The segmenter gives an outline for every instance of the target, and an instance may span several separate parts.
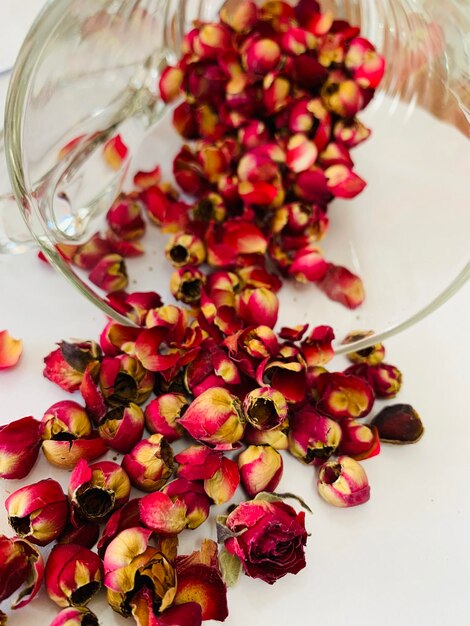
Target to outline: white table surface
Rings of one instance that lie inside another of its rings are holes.
[[[470,623],[470,404],[469,393],[470,305],[470,284],[465,287],[448,303],[418,325],[387,342],[387,361],[397,365],[404,372],[404,385],[398,401],[411,403],[420,413],[427,431],[419,444],[404,447],[384,445],[380,456],[363,462],[373,490],[369,504],[346,510],[335,509],[322,502],[316,492],[313,471],[287,457],[280,491],[293,491],[304,497],[314,510],[313,516],[307,515],[307,526],[310,533],[307,549],[307,567],[297,576],[288,576],[273,586],[243,577],[236,588],[229,591],[229,616],[227,626],[314,624],[325,626],[445,626]],[[42,377],[42,360],[60,339],[98,337],[104,318],[31,252],[20,257],[0,257],[0,330],[5,328],[24,341],[24,355],[15,370],[0,372],[0,425],[29,414],[39,419],[50,404],[70,396]],[[47,626],[57,609],[43,591],[29,606],[8,618],[11,626]],[[19,22],[26,23],[41,1],[17,2],[13,0],[1,0],[0,15],[14,7]],[[52,469],[42,458],[26,481],[34,482],[46,476],[55,476],[66,487],[69,473]],[[90,604],[106,626],[129,623],[112,613],[101,597]],[[197,533],[184,532],[182,551],[190,551],[196,538],[215,535],[213,524],[207,524]],[[0,484],[0,501],[25,482],[3,480]],[[0,512],[0,532],[11,534],[4,512]]]

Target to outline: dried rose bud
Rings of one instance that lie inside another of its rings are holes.
[[[349,43],[348,50],[345,59],[345,66],[351,72],[354,79],[361,87],[376,89],[382,79],[385,69],[385,59],[375,51],[374,47],[368,40],[361,37],[356,37]]]
[[[336,372],[326,372],[319,375],[316,381],[316,385],[318,393],[318,400],[317,405],[319,410],[336,419],[346,418],[353,419],[366,416],[371,410],[375,400],[373,391],[369,384],[361,378]]]
[[[99,626],[99,621],[95,614],[85,607],[69,607],[62,610],[53,620],[49,626]]]
[[[322,279],[318,284],[321,290],[324,291],[329,298],[342,304],[350,309],[354,309],[361,305],[365,298],[365,293],[363,284],[361,279],[345,268],[341,266],[337,266],[329,263]]]
[[[313,328],[309,336],[302,341],[301,346],[308,368],[323,366],[333,358],[334,354],[334,350],[331,344],[335,337],[333,330],[330,326],[318,326]]]
[[[364,107],[364,99],[362,91],[358,84],[353,80],[348,78],[341,72],[336,71],[330,73],[321,90],[321,96],[324,104],[328,110],[342,117],[349,118],[354,117],[358,111]]]
[[[239,441],[243,435],[245,420],[240,400],[224,388],[220,387],[213,387],[205,391],[192,402],[179,422],[193,438],[219,450],[231,450]]]
[[[237,309],[240,318],[248,325],[262,324],[273,328],[277,321],[279,306],[279,302],[275,293],[265,288],[258,288],[256,289],[244,289],[239,298]]]
[[[150,402],[145,409],[145,424],[150,433],[158,433],[164,436],[166,440],[170,443],[178,439],[182,436],[184,431],[177,421],[184,413],[189,404],[189,402],[183,394],[173,393],[170,393],[161,395]]]
[[[178,583],[174,604],[179,607],[190,606],[196,601],[200,607],[202,620],[214,620],[224,622],[228,615],[227,598],[227,587],[223,580],[219,566],[217,545],[214,541],[206,539],[202,542],[201,549],[189,555],[181,555],[176,558],[175,567]],[[169,623],[187,626],[196,626],[198,622],[175,622]]]
[[[161,612],[168,608],[173,602],[176,591],[176,576],[172,565],[160,551],[148,543],[153,531],[135,527],[124,530],[115,537],[107,547],[104,559],[105,578],[104,582],[107,589],[107,600],[113,610],[127,617],[131,615],[133,605],[138,611],[139,601],[139,595],[144,589],[150,596],[150,607],[146,613],[157,625],[153,609],[154,605]],[[150,624],[149,620],[143,621],[139,619],[137,623]]]
[[[107,413],[99,424],[98,431],[101,438],[105,440],[110,447],[115,450],[122,453],[127,453],[141,440],[144,429],[144,414],[141,408],[133,402],[126,406],[116,407]]]
[[[282,393],[271,387],[267,386],[253,390],[246,395],[243,403],[243,407],[246,419],[253,427],[259,430],[271,430],[277,428],[284,422],[287,417],[288,409],[286,400]]]
[[[180,68],[168,66],[162,71],[159,81],[159,87],[162,100],[166,103],[172,102],[174,100],[182,93],[182,85],[184,77],[184,73]]]
[[[319,154],[319,161],[323,167],[327,168],[334,165],[342,165],[352,169],[353,165],[354,165],[347,148],[341,144],[332,142],[327,145],[324,151]]]
[[[249,424],[247,426],[244,433],[243,442],[248,445],[269,445],[278,450],[288,450],[288,429],[289,427],[288,420],[285,421],[280,427],[267,431],[262,431],[255,428]]]
[[[99,556],[90,550],[74,544],[67,545],[56,545],[52,550],[47,561],[45,571],[45,584],[47,593],[51,600],[61,607],[76,606],[85,606],[100,589],[103,578],[103,565]]]
[[[231,27],[235,32],[240,33],[250,31],[257,21],[258,19],[258,8],[255,3],[250,0],[246,0],[229,9],[226,5],[222,7],[219,14],[221,21]]]
[[[360,364],[364,363],[370,365],[376,365],[384,360],[385,353],[385,349],[382,343],[377,343],[367,348],[348,353],[347,357],[351,362]],[[346,344],[361,340],[373,334],[373,331],[353,331],[345,337],[342,343]]]
[[[40,431],[43,440],[42,447],[46,459],[52,464],[58,467],[72,469],[80,459],[91,461],[104,454],[107,449],[106,442],[93,432],[90,418],[82,406],[72,401],[61,401],[51,406],[45,413],[42,419]]]
[[[366,182],[351,170],[353,169],[343,164],[336,164],[329,167],[325,170],[325,175],[327,178],[327,187],[335,197],[344,198],[352,198],[359,194],[366,186]]]
[[[417,442],[424,433],[424,428],[421,420],[418,414],[411,405],[405,404],[395,404],[384,408],[373,418],[371,425],[376,427],[381,441],[388,443],[401,444],[408,444]]]
[[[282,477],[283,469],[283,462],[282,457],[279,452],[269,445],[250,445],[247,449],[240,454],[237,460],[240,473],[241,482],[244,489],[250,498],[254,498],[259,492],[273,492],[278,485]]]
[[[118,464],[108,461],[104,461],[89,465],[85,460],[80,460],[71,474],[68,489],[69,500],[75,512],[83,519],[95,522],[99,522],[103,520],[112,512],[128,501],[131,487],[129,479],[125,471]]]
[[[31,416],[28,416],[14,421],[6,425],[0,426],[0,477],[7,479],[20,479],[24,478],[29,474],[37,459],[41,445],[40,427],[40,423]]]
[[[120,135],[118,134],[107,141],[104,146],[103,151],[103,155],[105,160],[110,167],[115,170],[119,170],[125,162],[129,151],[128,148],[123,141]]]
[[[292,263],[289,269],[289,274],[295,278],[300,283],[320,281],[325,275],[327,268],[327,264],[322,255],[319,249],[313,246],[309,246],[300,249],[296,252]]]
[[[233,496],[240,483],[240,476],[237,464],[233,461],[225,457],[222,457],[220,467],[210,478],[206,478],[204,482],[204,489],[206,493],[216,505],[220,505],[229,501]]]
[[[194,445],[194,444],[180,452],[174,457],[178,464],[177,476],[191,481],[200,480],[204,480],[212,477],[221,467],[223,454],[222,453],[211,449],[204,445]]]
[[[183,267],[188,265],[197,266],[204,262],[206,254],[204,243],[200,238],[192,234],[186,233],[181,233],[172,237],[165,248],[165,255],[172,265],[177,268]]]
[[[394,366],[381,362],[374,366],[371,366],[364,363],[352,365],[343,372],[346,374],[351,374],[359,377],[368,382],[372,387],[377,398],[384,399],[389,399],[395,397],[401,389],[402,381],[402,374],[400,370]]]
[[[74,343],[59,342],[59,348],[52,352],[44,359],[45,367],[43,374],[47,378],[59,386],[66,391],[73,392],[79,389],[85,371],[89,368],[93,371],[98,370],[101,357],[101,349],[95,342],[91,341]]]
[[[340,119],[335,123],[333,131],[335,139],[347,148],[350,149],[358,145],[367,139],[372,132],[366,127],[356,118],[349,120],[344,120]]]
[[[279,46],[273,39],[254,39],[246,46],[242,60],[245,66],[250,73],[264,75],[269,72],[276,70],[279,64],[281,56],[281,51]]]
[[[132,240],[141,238],[145,232],[145,223],[142,217],[141,205],[131,198],[123,196],[118,198],[108,211],[106,215],[106,219],[109,226],[114,234],[121,239],[126,240]]]
[[[0,370],[10,368],[16,365],[19,360],[22,353],[22,347],[23,345],[22,340],[15,339],[9,334],[7,330],[0,331]]]
[[[128,278],[124,259],[118,254],[108,254],[101,259],[95,266],[89,275],[90,281],[106,292],[112,292],[125,289],[128,284]]]
[[[342,434],[340,425],[333,420],[318,413],[313,407],[305,406],[291,416],[289,422],[289,431],[288,435],[289,445],[289,451],[296,457],[308,464],[321,462],[327,459],[334,454],[340,443]]]
[[[147,400],[152,391],[154,380],[153,374],[145,369],[137,358],[124,354],[114,358],[104,358],[101,364],[99,375],[99,384],[101,393],[104,398],[107,405],[113,407],[117,407],[130,402],[141,404]]]
[[[135,186],[141,189],[147,189],[158,184],[161,178],[161,168],[157,165],[153,170],[149,171],[138,171],[134,176],[133,182]]]
[[[112,540],[124,529],[140,526],[140,513],[139,504],[140,498],[134,498],[126,503],[112,514],[108,520],[97,545],[97,551],[100,557],[103,558],[107,547]]]
[[[350,456],[356,460],[363,460],[374,456],[380,454],[380,442],[378,432],[376,427],[363,424],[357,420],[343,420],[341,424],[342,435],[340,444],[338,450],[339,454]]]
[[[37,594],[42,584],[44,569],[43,557],[38,549],[26,540],[17,537],[9,538],[0,533],[0,604],[21,588],[17,599],[12,605],[13,609],[21,608],[27,605]]]
[[[226,213],[226,208],[222,196],[215,193],[210,193],[200,198],[193,208],[193,216],[195,221],[200,221],[206,223],[213,221],[220,223],[225,219]]]
[[[195,267],[185,267],[177,270],[171,275],[170,282],[170,290],[174,298],[187,304],[196,304],[200,301],[201,295],[201,290],[205,284],[206,278],[204,273]]]
[[[198,528],[202,524],[208,519],[212,501],[206,493],[203,484],[199,481],[189,481],[183,478],[177,478],[169,483],[161,490],[166,494],[174,501],[178,500],[186,505],[186,512],[187,528],[192,529]]]
[[[26,486],[15,491],[5,500],[5,507],[7,511],[9,523],[18,536],[38,545],[44,546],[56,539],[62,532],[67,522],[69,509],[67,500],[59,483],[51,479],[47,479],[34,484]]]
[[[187,526],[187,508],[183,501],[178,499],[173,500],[166,494],[160,491],[158,491],[142,497],[139,503],[140,518],[143,524],[148,528],[161,535],[175,535],[181,532]]]
[[[83,269],[92,270],[99,261],[105,256],[113,252],[111,242],[106,239],[104,239],[98,234],[96,234],[85,243],[79,246],[73,257],[73,263]]]
[[[304,399],[307,387],[306,363],[300,350],[293,346],[283,345],[274,357],[264,359],[257,368],[256,375],[257,382],[261,385],[270,385],[282,393],[288,402],[299,402]]]
[[[155,491],[161,488],[172,475],[174,465],[172,448],[162,434],[152,434],[148,439],[144,439],[135,446],[131,452],[125,455],[122,461],[122,466],[129,476],[132,484],[139,489],[149,492]]]
[[[294,172],[297,173],[307,170],[315,163],[318,155],[318,150],[316,146],[307,136],[302,133],[298,133],[291,136],[288,142],[286,158],[286,164],[289,169]]]
[[[340,507],[349,507],[359,505],[368,501],[370,497],[370,489],[367,477],[365,471],[359,463],[353,459],[347,456],[340,456],[336,460],[328,461],[320,467],[317,485],[320,496],[328,503]]]

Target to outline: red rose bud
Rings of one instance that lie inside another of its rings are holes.
[[[341,266],[337,266],[329,263],[322,279],[318,284],[320,288],[330,299],[340,303],[350,309],[354,309],[361,305],[365,298],[365,293],[363,284],[360,278]]]
[[[34,484],[18,489],[7,498],[5,502],[9,522],[16,534],[20,537],[38,545],[44,546],[53,541],[61,534],[67,523],[69,509],[67,500],[59,483],[51,479],[47,479]]]
[[[134,176],[133,182],[135,186],[139,188],[144,190],[156,185],[160,182],[161,176],[161,171],[160,166],[157,165],[153,170],[149,171],[138,171]]]
[[[230,11],[226,7],[222,7],[219,14],[221,21],[231,27],[236,33],[243,33],[251,30],[258,20],[258,8],[255,3],[250,0],[246,0],[235,7],[230,7]]]
[[[308,282],[317,282],[324,278],[327,268],[327,264],[318,248],[311,246],[297,250],[292,263],[289,269],[289,274],[295,278],[299,282],[305,283]]]
[[[225,219],[226,213],[226,209],[223,198],[221,195],[214,193],[209,193],[202,197],[193,207],[193,216],[194,220],[206,223],[213,221],[219,223]],[[223,184],[223,180],[219,178],[219,187]]]
[[[364,106],[364,98],[362,90],[354,80],[347,78],[341,71],[335,71],[330,73],[321,90],[321,96],[324,104],[329,111],[345,118],[350,118],[355,116]]]
[[[109,226],[114,234],[121,239],[126,240],[132,240],[141,238],[145,233],[145,223],[143,219],[140,205],[129,197],[121,196],[115,202],[108,211],[106,215],[106,219]]]
[[[112,540],[121,532],[126,529],[139,526],[140,524],[140,519],[139,498],[135,498],[126,503],[112,514],[107,522],[97,546],[97,551],[100,557],[103,558],[107,547]]]
[[[304,548],[307,538],[307,533],[305,529],[305,516],[304,512],[297,513],[293,508],[283,502],[269,502],[262,500],[254,500],[242,503],[226,518],[225,526],[235,535],[225,540],[225,547],[229,553],[237,557],[242,563],[246,575],[253,578],[258,578],[270,584],[274,584],[277,580],[290,573],[295,575],[306,566]]]
[[[246,46],[242,60],[248,71],[254,74],[264,75],[269,72],[277,69],[279,63],[281,58],[281,51],[277,43],[271,39],[253,39]]]
[[[85,243],[79,246],[73,257],[73,263],[83,269],[92,270],[99,261],[105,256],[113,252],[112,245],[107,239],[103,239],[98,233]]]
[[[153,374],[147,371],[137,359],[131,356],[123,354],[113,359],[108,358],[104,358],[101,365],[99,373],[99,384],[102,395],[109,406],[118,407],[129,402],[133,402],[137,404],[141,404],[147,400],[152,391],[154,380]]]
[[[128,284],[128,278],[124,259],[118,254],[108,254],[101,259],[95,266],[89,275],[90,281],[106,292],[112,292],[121,290],[126,288]]]
[[[342,435],[338,451],[339,454],[350,456],[356,460],[363,460],[379,454],[380,450],[380,444],[379,435],[376,427],[371,427],[356,420],[343,420],[341,424]]]
[[[192,234],[186,233],[181,233],[172,237],[165,248],[165,254],[170,263],[176,268],[180,268],[188,265],[197,266],[204,262],[206,255],[206,250],[203,241],[198,237]]]
[[[95,614],[85,607],[69,607],[62,610],[53,620],[49,626],[99,626],[99,621]]]
[[[110,447],[115,450],[122,453],[127,453],[141,440],[144,429],[144,414],[138,405],[131,403],[126,407],[117,407],[108,412],[100,423],[98,429],[100,437],[105,440]]]
[[[339,120],[335,123],[333,131],[336,140],[347,148],[350,149],[358,145],[367,139],[371,133],[370,129],[364,126],[357,118],[350,120]]]
[[[385,407],[372,419],[372,426],[376,428],[381,441],[397,444],[409,444],[417,442],[422,436],[424,432],[424,427],[420,417],[411,405],[403,404],[396,404]]]
[[[199,480],[204,480],[210,478],[221,468],[223,453],[211,449],[203,445],[192,445],[176,455],[175,460],[178,464],[177,475],[182,478],[192,481]]]
[[[38,549],[26,540],[16,537],[11,539],[0,533],[0,603],[7,599],[20,588],[18,597],[11,607],[14,609],[21,608],[27,605],[37,594],[42,584],[44,569],[44,562],[41,554]]]
[[[23,344],[21,340],[15,339],[9,334],[7,330],[0,331],[0,370],[10,368],[16,365],[19,360],[22,353],[22,348]]]
[[[85,372],[89,367],[93,372],[99,368],[99,363],[101,359],[101,350],[95,342],[89,341],[88,342],[72,343],[62,342],[58,344],[59,348],[52,352],[44,359],[45,367],[43,374],[47,378],[59,386],[66,391],[73,392],[78,390],[82,381]]]
[[[194,529],[198,527],[208,519],[209,514],[212,501],[206,493],[203,484],[198,481],[189,481],[183,478],[177,478],[166,485],[161,491],[166,494],[174,501],[178,500],[184,503],[186,507],[187,528]]]
[[[370,385],[362,379],[358,377],[337,372],[332,373],[327,372],[319,375],[316,381],[317,390],[319,395],[317,405],[318,409],[333,418],[338,420],[342,418],[353,419],[366,416],[371,410],[375,400],[374,394]]]
[[[107,450],[106,442],[92,432],[92,425],[87,413],[82,406],[72,401],[61,401],[51,406],[44,414],[41,424],[41,435],[43,439],[42,447],[45,457],[51,464],[61,468],[73,468],[80,459],[91,461],[104,454]]]
[[[259,288],[255,289],[244,289],[239,298],[237,309],[239,315],[246,325],[254,325],[261,324],[273,328],[277,322],[279,306],[279,302],[275,293],[265,288]]]
[[[340,456],[335,460],[326,462],[320,469],[317,484],[318,490],[321,497],[330,504],[340,507],[349,507],[359,505],[368,501],[370,497],[370,489],[367,477],[365,471],[359,463],[353,459],[347,456]]]
[[[180,96],[182,92],[182,85],[184,77],[184,73],[180,68],[168,66],[163,71],[160,77],[159,84],[160,93],[162,100],[166,103],[172,102]]]
[[[191,305],[197,304],[200,300],[201,296],[201,292],[206,280],[205,274],[195,267],[185,267],[177,270],[171,275],[170,282],[170,291],[175,299]]]
[[[141,521],[146,527],[161,535],[175,535],[181,532],[187,526],[187,508],[184,502],[177,498],[173,501],[167,494],[159,491],[143,496],[139,503]]]
[[[248,445],[269,445],[278,450],[288,450],[288,438],[287,434],[288,430],[288,421],[286,420],[280,427],[267,431],[262,431],[255,428],[249,424],[247,426],[244,433],[243,442]]]
[[[401,389],[402,381],[402,375],[400,370],[394,366],[384,363],[380,363],[377,365],[369,368],[367,379],[371,385],[377,397],[381,399],[389,399],[395,397]]]
[[[376,52],[374,46],[367,40],[361,37],[355,37],[349,44],[348,51],[345,58],[345,66],[351,72],[354,79],[362,88],[369,88],[376,89],[382,79],[385,69],[385,59]]]
[[[118,464],[108,461],[104,461],[89,465],[85,460],[80,460],[71,474],[68,489],[69,500],[75,512],[83,519],[95,522],[101,522],[112,512],[128,501],[131,487],[129,479],[126,473]]]
[[[227,588],[224,582],[219,568],[217,546],[214,541],[205,539],[200,550],[189,555],[177,556],[175,566],[178,582],[174,605],[186,606],[189,602],[195,601],[200,605],[202,613],[202,620],[210,620],[225,621],[228,615],[227,598]]]
[[[377,343],[367,348],[348,353],[347,358],[353,363],[370,365],[375,366],[383,361],[385,354],[385,349],[382,343]],[[373,331],[353,331],[345,337],[342,343],[346,344],[361,340],[369,336],[373,335]]]
[[[291,136],[288,142],[286,158],[286,164],[289,169],[294,172],[297,173],[307,170],[314,165],[318,155],[318,150],[316,146],[307,136],[302,133],[298,133]]]
[[[287,419],[288,408],[286,400],[282,393],[271,387],[265,386],[254,390],[248,393],[245,397],[243,404],[244,411],[246,419],[253,427],[259,430],[271,430],[280,426]]]
[[[14,421],[9,424],[0,427],[0,477],[8,479],[20,479],[24,478],[29,474],[37,459],[41,445],[40,428],[40,422],[29,416]]]
[[[243,436],[245,420],[240,401],[238,398],[222,387],[213,387],[205,391],[192,402],[179,422],[193,438],[219,450],[232,450]]]
[[[153,434],[148,439],[144,439],[135,446],[131,452],[125,455],[122,461],[122,466],[127,473],[133,486],[144,491],[150,492],[156,491],[162,487],[172,475],[174,466],[173,453],[171,447],[162,434]]]
[[[327,168],[334,165],[342,165],[352,169],[354,164],[346,147],[339,143],[331,142],[319,156],[319,161],[323,167]]]
[[[301,344],[302,351],[308,367],[310,368],[318,366],[323,366],[333,358],[334,354],[334,350],[331,344],[335,337],[333,330],[330,326],[320,326],[313,328],[310,334]]]
[[[103,155],[105,160],[110,167],[115,170],[119,170],[125,162],[129,151],[128,148],[123,141],[120,135],[118,134],[107,141],[103,149]]]
[[[204,481],[204,489],[206,493],[216,505],[220,505],[229,501],[233,496],[240,483],[240,476],[237,464],[234,461],[222,456],[220,468],[214,473],[212,477],[208,478]]]
[[[142,326],[149,311],[161,307],[163,304],[161,297],[158,293],[151,291],[149,292],[134,292],[126,296],[126,304],[130,306],[133,310],[128,312],[128,316],[138,324]]]
[[[107,590],[107,600],[113,610],[127,617],[131,615],[133,603],[138,611],[139,595],[144,589],[150,596],[149,621],[139,623],[144,624],[158,624],[152,607],[156,607],[162,612],[172,604],[176,593],[176,576],[172,565],[158,549],[148,544],[152,534],[151,530],[135,527],[124,530],[115,537],[107,547],[104,559],[105,583]],[[141,584],[144,579],[145,585]]]
[[[308,328],[308,324],[304,324],[302,325],[297,325],[293,327],[282,327],[279,333],[279,337],[286,340],[295,342],[301,340]]]
[[[51,600],[61,607],[76,606],[85,606],[100,589],[103,578],[103,564],[98,555],[88,549],[70,543],[69,545],[56,545],[52,550],[47,561],[45,571],[45,584],[47,593]]]
[[[170,443],[182,437],[184,432],[181,426],[176,421],[182,416],[189,405],[189,402],[183,394],[175,393],[169,393],[161,395],[150,402],[145,409],[145,424],[150,433],[158,433],[164,436],[166,440]]]
[[[264,359],[257,368],[256,377],[258,384],[263,385],[269,385],[278,390],[282,393],[288,402],[298,402],[304,399],[307,385],[306,364],[301,352],[293,346],[284,345],[279,350],[276,356],[270,359]]]
[[[242,486],[250,498],[254,498],[258,493],[265,492],[273,492],[278,485],[282,477],[283,469],[283,462],[282,457],[279,452],[269,445],[251,445],[240,454],[237,460]]]
[[[352,198],[359,194],[366,186],[366,182],[353,172],[351,168],[342,164],[336,164],[329,167],[325,170],[325,175],[327,178],[327,187],[335,197],[346,198]]]
[[[289,431],[288,435],[289,445],[289,451],[296,457],[308,464],[314,463],[317,464],[329,458],[336,450],[340,444],[342,434],[340,425],[333,420],[320,414],[313,407],[305,406],[291,416],[289,423]]]

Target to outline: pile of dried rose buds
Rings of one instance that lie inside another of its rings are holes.
[[[376,399],[393,399],[401,387],[401,371],[384,362],[385,350],[381,344],[348,355],[352,365],[343,372],[325,369],[333,355],[331,326],[283,328],[275,334],[281,276],[315,282],[333,299],[355,308],[364,298],[361,280],[346,269],[326,262],[315,244],[327,230],[327,206],[334,197],[353,197],[365,184],[353,171],[349,150],[368,137],[369,131],[354,116],[372,97],[384,71],[383,60],[353,26],[320,12],[317,2],[301,0],[295,8],[276,0],[260,7],[244,1],[231,14],[222,10],[218,24],[199,23],[185,36],[181,61],[161,74],[160,89],[165,102],[183,97],[174,111],[174,125],[184,138],[198,141],[193,147],[184,146],[174,160],[174,178],[193,203],[182,202],[173,186],[160,180],[159,169],[135,174],[136,191],[120,197],[107,213],[109,231],[78,247],[61,247],[63,256],[90,273],[90,280],[107,292],[109,301],[135,324],[129,327],[109,320],[98,341],[62,342],[45,359],[44,375],[67,392],[81,394],[83,405],[74,400],[58,402],[46,410],[40,422],[28,416],[0,428],[0,477],[25,479],[41,451],[53,466],[71,471],[67,496],[55,480],[46,479],[13,492],[4,503],[16,537],[0,536],[0,602],[21,589],[13,609],[23,606],[36,595],[44,578],[48,595],[62,610],[50,626],[99,623],[85,605],[104,585],[110,607],[142,626],[197,626],[205,619],[226,620],[228,585],[235,583],[240,573],[272,583],[305,567],[306,532],[303,512],[298,513],[275,492],[283,473],[283,450],[318,470],[318,493],[331,505],[347,507],[365,503],[371,496],[367,476],[358,461],[379,454],[380,440],[401,443],[416,442],[424,431],[418,414],[408,405],[390,405],[369,420]],[[189,308],[163,303],[157,292],[125,292],[128,281],[123,257],[143,253],[140,241],[145,232],[144,208],[150,219],[172,235],[164,253],[175,268],[170,291]],[[240,485],[248,498],[217,518],[218,544],[208,539],[192,555],[178,555],[178,534],[204,524],[213,506],[230,502]],[[22,347],[4,331],[0,333],[0,368],[16,364]],[[114,168],[127,152],[118,135],[104,148],[107,162]],[[97,459],[110,450],[123,455],[121,463]],[[39,548],[56,541],[45,566]],[[147,494],[130,499],[132,487]],[[171,445],[185,442],[176,453]],[[359,331],[345,341],[363,337]],[[212,271],[200,269],[205,261]]]

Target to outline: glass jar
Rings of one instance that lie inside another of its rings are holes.
[[[380,89],[360,118],[374,131],[371,139],[353,152],[358,173],[369,182],[365,191],[353,200],[335,200],[329,210],[330,232],[322,247],[328,260],[347,267],[363,279],[367,296],[362,306],[353,311],[327,299],[311,285],[285,284],[280,295],[280,326],[307,322],[334,326],[337,352],[363,348],[416,322],[446,300],[470,275],[468,235],[470,225],[469,200],[469,49],[470,18],[466,0],[324,0],[322,9],[361,27],[361,35],[371,40],[386,60],[386,74]],[[13,192],[21,212],[6,195],[0,203],[3,213],[2,251],[19,251],[32,234],[51,263],[81,292],[108,315],[121,322],[132,323],[112,307],[101,292],[60,254],[56,245],[83,243],[100,228],[106,211],[121,189],[127,189],[134,171],[161,165],[164,178],[171,179],[171,161],[183,143],[171,126],[171,109],[159,99],[158,78],[164,68],[179,58],[183,36],[195,20],[214,21],[222,3],[208,0],[52,0],[45,6],[28,35],[18,57],[10,85],[5,120],[6,155]],[[164,258],[165,236],[155,230],[146,241],[147,254],[129,263],[130,276],[138,279],[133,290],[157,290],[169,301],[167,286],[171,271]],[[118,132],[130,150],[117,169],[108,168],[102,157],[103,145]],[[357,328],[374,330],[371,336],[343,345],[340,340],[350,331]],[[238,5],[238,0],[229,0],[225,5],[229,12]],[[18,219],[20,211],[29,231]]]

